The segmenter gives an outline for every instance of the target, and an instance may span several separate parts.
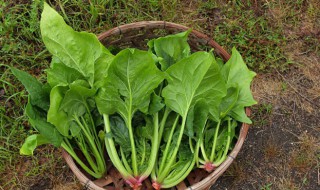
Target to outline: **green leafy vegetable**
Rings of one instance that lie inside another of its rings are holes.
[[[98,108],[101,114],[104,114],[105,122],[105,129],[107,134],[112,132],[110,123],[109,116],[116,113],[119,114],[125,123],[129,133],[131,152],[131,166],[128,166],[126,156],[121,155],[122,159],[121,161],[116,149],[114,139],[114,135],[106,139],[106,147],[110,158],[115,166],[133,188],[137,188],[146,177],[150,174],[156,159],[156,155],[158,144],[158,126],[157,120],[158,116],[153,114],[154,124],[153,136],[151,144],[152,148],[147,165],[143,171],[139,170],[138,158],[141,151],[137,151],[136,146],[140,147],[144,143],[137,144],[137,140],[134,136],[134,126],[132,124],[132,120],[136,112],[140,111],[144,113],[148,112],[149,105],[151,101],[150,97],[154,90],[161,83],[164,78],[162,72],[158,70],[150,53],[135,49],[127,49],[118,53],[114,58],[109,68],[107,77],[103,86],[99,91],[96,100]],[[118,144],[123,151],[122,144]]]
[[[188,31],[180,33],[173,35],[168,35],[168,36],[152,40],[149,41],[148,44],[150,51],[155,53],[160,59],[161,70],[165,71],[168,68],[175,63],[179,61],[184,58],[188,57],[190,54],[190,47],[187,41],[188,36],[191,31],[192,30],[188,30]]]
[[[49,52],[53,55],[50,67],[46,70],[47,83],[43,84],[26,72],[11,67],[12,72],[21,82],[28,92],[28,103],[25,110],[31,124],[37,133],[27,137],[20,150],[22,155],[31,155],[37,146],[48,144],[64,148],[84,171],[96,179],[106,175],[106,165],[105,151],[114,166],[133,189],[140,189],[144,179],[151,176],[154,189],[171,188],[184,180],[195,167],[202,168],[210,172],[223,163],[233,146],[239,122],[252,123],[245,113],[245,108],[256,103],[250,91],[250,85],[255,74],[248,69],[238,51],[233,47],[231,58],[224,64],[221,58],[215,58],[212,51],[208,52],[203,51],[192,53],[187,40],[191,30],[148,41],[149,51],[144,51],[132,48],[123,49],[119,47],[109,48],[115,55],[102,45],[94,34],[74,31],[53,8],[44,2],[44,8],[41,16],[40,27],[43,41]]]

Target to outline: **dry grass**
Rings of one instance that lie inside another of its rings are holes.
[[[300,136],[299,137],[298,147],[289,153],[290,157],[290,162],[289,164],[291,168],[298,169],[299,171],[304,173],[308,171],[316,166],[319,160],[318,156],[320,149],[320,139],[315,138],[312,134],[308,134],[307,131]]]

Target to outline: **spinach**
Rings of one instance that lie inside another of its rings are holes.
[[[124,179],[134,189],[139,189],[144,179],[150,176],[156,189],[172,187],[183,181],[195,166],[211,172],[223,162],[237,137],[236,129],[240,122],[252,123],[245,113],[245,108],[256,103],[250,91],[250,85],[255,73],[248,69],[238,51],[233,47],[231,58],[224,64],[222,60],[214,57],[212,52],[201,51],[192,53],[187,40],[191,30],[151,40],[148,43],[149,51],[144,51],[132,48],[123,49],[116,47],[109,48],[114,54],[101,44],[94,34],[74,31],[55,10],[45,3],[41,17],[40,26],[43,41],[52,56],[50,68],[46,69],[47,83],[43,84],[26,72],[11,67],[12,72],[22,83],[28,92],[28,103],[25,110],[31,124],[37,132],[26,139],[20,150],[20,154],[31,155],[37,146],[48,144],[64,148],[89,175],[99,178],[106,174],[106,163],[105,152]]]
[[[47,78],[48,84],[43,85],[28,73],[12,68],[12,72],[22,83],[26,88],[29,93],[29,100],[26,109],[26,113],[29,117],[29,121],[39,134],[33,135],[27,138],[20,151],[23,154],[30,155],[37,146],[48,143],[63,147],[87,173],[97,178],[102,177],[106,171],[106,164],[104,156],[103,144],[98,137],[97,126],[92,115],[96,109],[94,99],[97,89],[94,84],[98,85],[103,78],[104,74],[108,68],[109,62],[113,59],[113,55],[100,43],[95,35],[84,32],[77,32],[67,25],[59,14],[45,3],[41,17],[40,26],[42,37],[47,49],[53,54],[51,68],[47,69]],[[88,163],[88,165],[81,160],[76,153],[76,149],[79,149]]]
[[[149,159],[145,159],[146,163],[138,163],[138,158],[143,157],[144,151],[137,151],[137,147],[139,149],[146,144],[140,141],[147,141],[147,138],[134,137],[134,130],[143,126],[132,126],[132,120],[138,110],[139,111],[147,115],[150,105],[151,99],[151,95],[154,91],[164,79],[164,75],[156,66],[151,53],[135,49],[126,49],[119,52],[114,58],[108,70],[108,76],[105,80],[96,97],[97,106],[101,114],[103,114],[105,121],[105,133],[112,133],[109,116],[115,114],[119,115],[126,125],[129,135],[131,152],[130,153],[130,161],[131,166],[129,166],[126,158],[129,156],[121,154],[122,161],[117,153],[114,137],[113,135],[105,140],[107,152],[114,165],[132,187],[137,188],[145,178],[147,178],[151,172],[156,159],[158,144],[158,112],[151,114],[153,122],[152,121],[153,130],[152,134],[150,155]],[[117,145],[123,150],[122,143]]]
[[[209,172],[213,171],[217,167],[225,160],[231,145],[232,140],[235,136],[234,129],[237,125],[235,121],[247,123],[251,124],[251,120],[245,115],[245,107],[250,106],[256,103],[252,96],[250,89],[250,85],[255,73],[249,70],[245,64],[241,56],[237,50],[233,47],[231,57],[225,65],[220,66],[222,75],[227,89],[227,94],[223,98],[219,106],[218,113],[219,119],[210,117],[204,122],[209,123],[215,122],[210,125],[203,126],[202,133],[197,133],[198,144],[195,148],[197,155],[197,166],[203,168]],[[213,134],[213,138],[209,139],[210,136],[205,138],[205,133],[209,134]],[[221,135],[224,135],[226,140],[221,140]],[[225,148],[220,149],[223,145]],[[221,125],[223,126],[221,131]]]

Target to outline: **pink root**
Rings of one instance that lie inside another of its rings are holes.
[[[214,170],[215,170],[216,166],[213,164],[209,162],[208,162],[204,164],[203,167],[206,171],[210,173]]]
[[[140,177],[134,177],[136,178],[131,178],[126,180],[126,183],[130,185],[131,188],[135,190],[139,190],[142,185],[142,180],[141,182]]]
[[[153,181],[152,185],[154,189],[159,190],[161,189],[161,184],[157,183],[159,182]]]

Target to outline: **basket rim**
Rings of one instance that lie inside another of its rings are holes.
[[[210,187],[226,170],[231,164],[234,160],[238,154],[246,138],[249,128],[249,124],[243,122],[240,131],[238,140],[233,149],[228,155],[227,159],[211,173],[206,177],[200,181],[194,184],[186,189],[204,189]],[[99,42],[109,37],[116,35],[121,35],[126,33],[132,30],[143,29],[141,28],[153,29],[157,28],[162,29],[177,29],[183,31],[190,29],[189,27],[182,25],[170,22],[162,21],[139,21],[141,22],[136,22],[122,25],[112,28],[98,35]],[[107,190],[98,185],[104,186],[104,184],[109,184],[111,179],[106,177],[102,178],[92,181],[80,171],[73,159],[63,148],[62,151],[62,155],[68,165],[80,182],[88,188],[98,190]],[[207,45],[213,46],[215,52],[219,55],[226,61],[230,59],[230,54],[225,50],[216,42],[210,37],[194,29],[190,32],[197,37],[205,40]],[[246,112],[247,116],[251,116],[251,110],[248,108],[246,108]]]

